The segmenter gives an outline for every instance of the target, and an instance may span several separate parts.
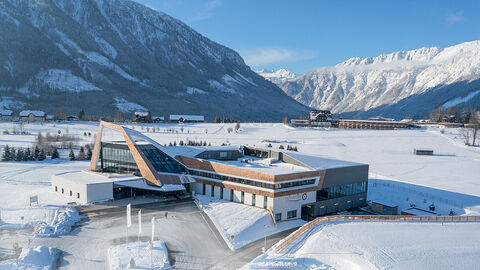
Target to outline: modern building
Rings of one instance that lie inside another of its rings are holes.
[[[371,203],[371,208],[373,212],[383,215],[398,215],[398,205],[388,202],[384,201],[376,200]]]
[[[42,111],[34,110],[24,110],[19,113],[19,118],[21,121],[28,122],[42,122],[46,120],[46,113]]]
[[[309,220],[317,216],[365,205],[368,185],[368,165],[300,154],[296,152],[266,149],[249,146],[203,147],[181,146],[162,146],[139,132],[117,125],[101,121],[89,172],[75,172],[58,175],[52,177],[52,184],[58,193],[62,191],[58,188],[63,188],[64,194],[74,199],[77,194],[87,202],[98,200],[124,197],[142,192],[173,193],[179,194],[190,192],[271,210],[272,215],[277,221],[301,218]],[[110,186],[105,188],[113,191],[106,196],[91,196],[87,193],[95,191],[82,187],[86,185],[93,187],[97,183],[111,182]],[[70,191],[63,183],[80,182],[85,195],[75,190]],[[117,132],[118,136],[104,136],[107,130]]]

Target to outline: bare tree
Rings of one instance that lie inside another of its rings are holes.
[[[118,110],[116,110],[114,114],[114,122],[122,122],[124,121],[124,117],[122,113],[123,112],[121,112]]]
[[[430,114],[430,119],[434,122],[442,122],[443,117],[445,116],[445,112],[442,106],[439,106],[437,109],[433,110]]]

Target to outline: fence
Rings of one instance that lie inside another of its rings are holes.
[[[314,226],[320,223],[326,222],[339,221],[370,221],[368,220],[377,221],[438,221],[442,222],[451,221],[480,221],[480,216],[361,216],[354,215],[350,216],[336,216],[320,217],[310,222],[303,226],[298,230],[289,236],[281,243],[275,248],[275,252],[277,253],[284,249],[288,244]]]
[[[375,180],[370,180],[373,187],[381,186],[396,190],[414,194],[418,195],[426,199],[430,199],[436,202],[452,206],[459,208],[464,208],[464,205],[462,203],[458,203],[452,200],[447,199],[437,196],[433,195],[430,193],[421,191],[406,187],[403,186],[398,184],[380,182]]]

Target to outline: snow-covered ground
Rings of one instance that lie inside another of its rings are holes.
[[[235,250],[243,247],[252,242],[277,233],[304,225],[306,222],[300,219],[280,222],[275,226],[267,210],[260,208],[219,199],[203,195],[196,195],[197,204],[210,218],[231,250]]]
[[[434,202],[438,213],[449,214],[451,209],[457,214],[480,214],[480,148],[465,147],[457,129],[446,128],[443,135],[437,127],[424,128],[419,130],[393,130],[389,131],[292,128],[280,124],[258,123],[242,123],[240,132],[229,132],[236,124],[126,124],[126,126],[141,132],[162,144],[189,140],[204,141],[213,145],[230,144],[245,144],[265,147],[270,143],[276,148],[290,144],[297,147],[300,153],[370,164],[370,179],[368,199],[379,199],[397,203],[402,209],[414,203],[423,209]],[[8,234],[7,229],[30,227],[42,228],[47,232],[52,224],[59,220],[64,220],[67,226],[79,218],[65,207],[69,200],[54,193],[50,184],[50,175],[61,172],[82,170],[88,168],[88,161],[72,161],[67,160],[68,150],[60,152],[61,158],[53,161],[49,159],[41,162],[0,162],[0,206],[1,210],[0,233]],[[18,147],[27,147],[32,146],[39,132],[44,133],[78,135],[81,145],[93,142],[98,129],[98,123],[71,122],[67,123],[24,124],[0,123],[0,147],[7,145]],[[215,221],[224,237],[231,239],[231,235],[235,235],[234,242],[230,243],[231,247],[237,248],[264,236],[264,221],[269,220],[260,214],[258,219],[247,217],[236,210],[231,215],[230,203],[222,203],[216,210],[230,212],[229,219]],[[413,156],[413,148],[432,148],[435,152],[434,156]],[[403,231],[400,224],[395,227],[373,227],[380,231],[386,230],[393,234]],[[3,134],[4,130],[24,130],[30,135],[11,135]],[[458,227],[460,231],[473,225],[458,223],[450,223],[446,226]],[[408,229],[413,237],[424,229],[414,225]],[[82,241],[74,252],[88,253],[81,248],[88,245],[87,241]],[[29,196],[38,195],[39,204],[29,205]],[[114,133],[104,135],[110,139],[122,138]],[[57,232],[68,232],[68,227],[59,226]],[[44,241],[57,247],[58,242],[53,239]],[[437,238],[444,236],[430,226]],[[63,210],[67,215],[56,219]],[[243,219],[249,222],[234,224]],[[328,265],[334,265],[326,260],[321,260]],[[232,203],[234,208],[243,206]],[[75,235],[68,235],[74,242]],[[424,235],[430,235],[425,228]],[[37,229],[37,233],[43,230]]]
[[[34,248],[23,248],[21,253],[18,259],[12,259],[0,261],[0,270],[15,269],[43,270],[51,270],[56,269],[56,264],[59,254],[59,250],[54,248],[50,248],[43,246],[39,246]]]
[[[241,269],[335,269],[339,270],[368,269],[477,269],[480,250],[479,222],[338,222],[319,224],[308,230],[278,253],[274,252],[272,248]]]
[[[152,242],[137,242],[126,244],[113,246],[108,249],[108,259],[110,270],[135,269],[167,269],[171,268],[168,257],[168,252],[165,243],[162,241],[156,241]],[[130,263],[133,259],[132,265]],[[128,268],[130,264],[131,268]]]

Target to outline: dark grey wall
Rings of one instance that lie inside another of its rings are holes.
[[[368,163],[363,165],[353,166],[347,167],[330,169],[326,170],[326,173],[322,187],[323,188],[341,185],[354,183],[366,181],[368,180],[368,173],[369,167]]]

